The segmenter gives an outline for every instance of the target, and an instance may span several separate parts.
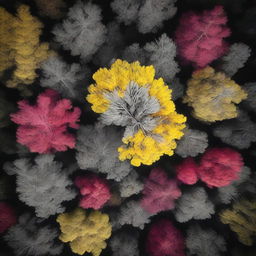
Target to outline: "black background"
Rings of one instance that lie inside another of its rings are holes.
[[[255,18],[253,22],[246,20],[249,11],[256,7],[256,0],[227,0],[223,1],[219,0],[177,0],[178,11],[175,17],[165,22],[163,28],[159,29],[157,33],[141,34],[138,32],[135,24],[128,26],[121,25],[121,30],[125,39],[126,46],[136,42],[143,46],[147,42],[155,40],[163,33],[165,33],[172,38],[181,14],[188,10],[198,11],[212,8],[217,3],[223,3],[228,17],[228,24],[233,34],[226,40],[231,43],[242,42],[248,45],[252,50],[252,54],[244,68],[240,69],[233,78],[238,84],[242,85],[248,82],[256,82],[256,34],[251,34],[247,33],[247,28],[254,26],[256,31],[256,10],[255,13]],[[237,255],[246,256],[247,252],[253,249],[242,245],[237,239],[236,234],[230,231],[229,227],[220,223],[217,213],[210,220],[198,221],[193,220],[183,224],[177,223],[171,211],[158,214],[152,218],[152,221],[164,217],[174,221],[176,226],[185,234],[189,225],[193,223],[199,223],[203,227],[211,227],[224,236],[227,243],[227,252],[222,254],[229,256],[234,248],[240,248],[241,252]],[[52,20],[52,19],[41,17],[35,4],[32,0],[13,1],[9,0],[0,0],[0,4],[10,12],[14,14],[18,5],[22,3],[26,4],[30,6],[32,15],[36,16],[43,22],[44,26],[43,32],[41,37],[42,41],[50,42],[54,39],[51,31],[54,25],[61,21]],[[228,146],[223,144],[220,140],[212,135],[212,126],[200,122],[192,117],[190,113],[192,110],[182,103],[180,99],[176,101],[177,112],[182,113],[188,117],[188,123],[191,128],[206,131],[209,137],[209,147],[220,146]],[[8,202],[14,206],[18,215],[28,211],[34,214],[34,210],[18,200],[17,194],[15,194],[15,177],[10,177],[10,187],[13,192],[13,196]],[[174,165],[183,159],[176,155],[172,157],[163,156],[153,167],[160,166],[166,169],[170,176],[174,176]],[[103,17],[103,21],[105,25],[115,19],[115,15],[110,8],[110,1],[104,0],[95,0],[91,2],[99,5],[102,9]],[[256,149],[254,144],[249,149],[240,151],[242,154],[246,165],[250,167],[255,174],[256,166]],[[86,124],[93,123],[97,120],[97,116],[89,108],[87,103],[72,102],[83,110],[83,114],[81,123]],[[17,90],[13,89],[8,89],[4,86],[5,80],[2,80],[0,86],[6,93],[8,100],[15,103],[22,98]],[[61,153],[56,153],[57,160],[63,161],[64,165],[74,161],[75,150],[68,150],[67,152]],[[193,70],[191,66],[181,67],[181,71],[178,76],[184,84],[191,76]],[[79,62],[79,57],[71,56],[69,51],[65,51],[60,48],[59,53],[68,63]],[[145,229],[140,234],[140,255],[146,255],[144,250],[145,238],[150,225],[146,225]],[[37,94],[44,90],[39,85],[38,78],[31,87],[35,94],[30,99],[32,102]],[[1,167],[4,162],[16,159],[18,155],[7,155],[0,152],[0,161]],[[0,243],[0,256],[5,252],[9,255],[14,255],[9,247],[2,241]],[[15,139],[16,125],[13,124],[3,129]],[[144,166],[137,168],[142,177],[147,176],[152,167]],[[51,217],[42,223],[58,227],[55,221],[55,216]],[[67,211],[76,207],[78,203],[78,198],[67,204]],[[74,255],[66,244],[62,255]],[[216,191],[212,190],[206,188],[211,198],[214,198]],[[66,0],[67,6],[70,7],[77,1],[74,0]],[[111,255],[111,251],[108,247],[101,255]],[[218,205],[216,208],[216,213],[223,208],[228,207],[224,205]],[[93,72],[99,68],[93,64],[89,63]],[[256,123],[256,117],[250,112],[250,116]],[[182,191],[186,190],[186,186],[182,186]],[[252,255],[256,256],[256,249]],[[37,74],[40,76],[40,69]],[[132,228],[126,228],[132,231]],[[79,169],[76,174],[80,173]]]

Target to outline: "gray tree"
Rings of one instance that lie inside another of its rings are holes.
[[[256,142],[256,124],[252,122],[250,118],[247,113],[243,111],[239,111],[239,116],[235,119],[224,121],[213,130],[213,134],[217,137],[219,137],[223,142],[233,146],[239,149],[245,149],[250,147],[251,143]]]
[[[255,176],[251,174],[250,168],[246,166],[244,166],[241,171],[239,175],[239,179],[238,179],[234,181],[229,185],[224,187],[219,187],[218,189],[217,202],[225,204],[227,204],[231,203],[231,201],[236,199],[240,196],[245,192],[248,192],[252,194],[252,195],[256,194],[256,181]]]
[[[184,136],[177,142],[177,146],[174,152],[184,158],[189,157],[189,156],[194,157],[201,153],[205,153],[204,152],[208,146],[208,138],[207,133],[197,130],[186,128],[184,131]]]
[[[111,103],[109,107],[105,112],[101,114],[100,119],[101,122],[106,125],[115,125],[125,127],[124,137],[133,136],[140,128],[144,133],[149,133],[158,125],[159,119],[151,115],[157,113],[160,109],[160,105],[157,99],[149,95],[148,88],[139,86],[136,82],[131,81],[127,87],[123,97],[119,96],[117,90],[110,93],[106,93],[106,97]]]
[[[121,53],[123,49],[124,45],[124,41],[122,33],[121,33],[119,24],[115,22],[110,22],[107,26],[107,31],[106,40],[105,42],[100,48],[97,52],[93,59],[93,61],[96,65],[104,67],[105,66],[109,66],[113,60],[121,57]]]
[[[77,149],[76,157],[78,164],[81,169],[89,169],[93,171],[107,174],[107,179],[113,179],[119,181],[129,174],[132,168],[128,161],[121,161],[119,160],[117,148],[121,145],[121,132],[112,127],[104,127],[99,123],[94,126],[93,125],[81,126],[78,132],[77,138],[76,151]]]
[[[88,72],[85,70],[82,71],[80,64],[74,63],[70,65],[64,62],[60,57],[56,56],[52,56],[41,64],[42,75],[40,81],[41,86],[51,88],[61,93],[63,97],[70,98],[77,98],[81,97],[83,88],[79,83],[80,82],[85,79],[86,75]]]
[[[135,0],[113,0],[111,3],[111,7],[113,11],[117,14],[117,21],[122,22],[126,25],[129,25],[137,19],[138,13],[141,3],[141,1]]]
[[[152,32],[156,32],[157,30],[163,26],[163,22],[173,17],[176,13],[177,9],[175,6],[176,0],[112,0],[111,6],[114,12],[117,13],[117,20],[126,24],[129,25],[133,22],[137,21],[138,31],[144,34]]]
[[[138,242],[138,237],[139,235],[137,231],[132,231],[132,233],[125,232],[123,231],[119,231],[112,236],[110,240],[110,246],[113,252],[113,256],[137,256],[139,255]]]
[[[132,170],[129,175],[124,178],[119,184],[120,191],[121,197],[125,197],[123,198],[129,197],[135,194],[137,194],[141,192],[143,188],[143,183],[139,180],[139,176],[135,170]]]
[[[106,28],[101,21],[101,9],[96,5],[89,2],[84,3],[79,0],[74,6],[70,8],[66,19],[63,20],[62,24],[57,24],[52,31],[55,36],[55,40],[62,45],[65,50],[70,50],[73,56],[79,55],[83,61],[88,62],[95,53],[104,42],[106,38]]]
[[[222,255],[223,254],[221,253],[226,251],[226,245],[225,241],[222,236],[218,235],[214,230],[210,229],[203,229],[197,224],[195,225],[190,226],[187,232],[186,242],[186,246],[188,250],[188,255],[199,256],[218,256]]]
[[[176,57],[176,46],[174,42],[165,34],[162,34],[159,39],[158,39],[154,42],[147,43],[144,47],[144,51],[145,50],[148,57],[148,59],[147,63],[154,66],[154,67],[156,71],[156,75],[157,77],[161,77],[163,78],[165,82],[170,82],[180,70],[177,63],[174,58]]]
[[[231,77],[237,73],[237,71],[243,67],[245,67],[244,66],[251,54],[251,50],[250,47],[243,43],[235,43],[230,46],[228,54],[222,57],[221,60],[221,70],[225,72],[229,77]]]
[[[39,155],[34,159],[35,165],[29,159],[23,158],[16,160],[12,163],[6,163],[4,166],[5,171],[9,174],[17,174],[16,183],[16,190],[19,195],[19,199],[28,205],[34,207],[37,217],[46,218],[57,213],[61,213],[65,211],[65,207],[62,206],[62,202],[72,200],[77,194],[71,189],[72,181],[68,177],[67,173],[63,170],[61,162],[54,161],[54,155]]]
[[[204,188],[200,187],[193,187],[188,191],[182,194],[182,196],[176,201],[176,205],[175,216],[177,221],[180,222],[186,222],[192,219],[194,219],[198,220],[211,218],[211,215],[215,212],[213,203],[209,200],[208,196]]]
[[[149,223],[150,222],[150,218],[152,215],[144,210],[140,205],[140,202],[136,201],[128,201],[128,202],[121,206],[121,208],[117,218],[118,218],[118,221],[120,224],[122,226],[126,224],[131,225],[138,228],[143,229],[145,224]]]
[[[256,96],[255,98],[256,92],[256,82],[252,82],[250,83],[246,83],[243,87],[243,88],[247,93],[247,97],[242,103],[248,110],[256,112]]]
[[[63,249],[63,245],[56,241],[58,236],[58,232],[56,228],[54,228],[47,226],[38,225],[38,218],[32,217],[28,212],[20,216],[17,224],[8,229],[7,233],[4,235],[4,239],[7,243],[13,250],[16,256],[20,256],[24,255],[25,256],[29,255],[33,256],[50,255],[59,255]]]
[[[125,60],[129,62],[132,62],[139,61],[141,65],[146,65],[146,51],[137,43],[135,43],[131,45],[126,47],[123,52],[122,57]]]

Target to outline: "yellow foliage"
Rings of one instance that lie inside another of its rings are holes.
[[[43,25],[37,18],[32,16],[29,11],[29,7],[25,5],[21,5],[17,10],[17,14],[14,20],[14,39],[12,45],[13,50],[15,50],[15,60],[16,68],[12,78],[7,84],[8,87],[15,87],[19,84],[30,84],[34,81],[37,76],[36,72],[35,72],[41,62],[46,59],[49,55],[48,43],[44,43],[40,44],[39,39],[41,31]]]
[[[148,84],[152,84],[154,80],[155,72],[153,66],[140,66],[139,62],[135,62],[130,64],[128,62],[120,60],[116,60],[112,65],[110,69],[105,68],[101,68],[92,76],[96,83],[91,85],[88,90],[90,94],[86,98],[92,105],[92,109],[97,113],[101,113],[105,112],[108,108],[110,103],[104,96],[104,91],[113,91],[116,89],[121,96],[125,92],[126,88],[130,81],[135,81],[139,86],[144,86]],[[165,86],[163,82],[162,81],[162,86]],[[170,96],[170,92],[166,97]],[[166,86],[167,90],[169,88]],[[153,93],[156,91],[152,91]]]
[[[256,233],[256,201],[249,201],[244,199],[234,204],[232,210],[228,209],[220,213],[220,219],[222,223],[227,224],[230,226],[231,230],[237,233],[239,241],[244,244],[250,247],[253,243],[253,236],[255,239]]]
[[[43,25],[37,18],[32,16],[29,11],[29,7],[25,5],[21,5],[17,10],[16,16],[11,15],[4,9],[0,7],[0,20],[1,24],[0,29],[0,73],[13,66],[16,67],[12,76],[11,80],[7,81],[6,86],[12,88],[17,88],[23,91],[23,94],[28,95],[30,91],[24,86],[33,83],[37,76],[36,71],[42,61],[46,59],[51,53],[48,48],[49,48],[48,43],[40,43],[39,39]]]
[[[192,78],[188,82],[188,86],[186,94],[183,101],[193,108],[193,114],[197,119],[202,120],[207,122],[211,122],[234,118],[238,115],[237,110],[235,105],[246,99],[247,95],[245,91],[237,84],[223,73],[218,72],[216,73],[213,68],[209,67],[193,72]]]
[[[180,139],[183,135],[182,129],[185,128],[184,122],[186,120],[184,116],[176,113],[173,113],[168,116],[162,118],[163,123],[159,124],[152,132],[155,136],[145,135],[141,129],[132,137],[123,138],[123,143],[126,144],[118,148],[120,160],[131,159],[131,164],[135,166],[140,166],[141,162],[146,165],[150,165],[159,160],[162,155],[166,154],[170,156],[173,155],[176,144],[175,139]],[[156,136],[158,135],[159,139]]]
[[[11,45],[14,39],[13,29],[14,17],[5,10],[4,8],[0,7],[0,74],[7,69],[14,65],[14,56]]]
[[[81,208],[76,208],[73,212],[60,214],[57,218],[57,222],[60,224],[61,234],[59,237],[60,240],[64,242],[69,242],[72,252],[82,255],[87,252],[92,254],[94,256],[99,256],[102,250],[106,248],[106,244],[105,240],[109,238],[111,235],[112,228],[109,222],[109,218],[107,214],[104,214],[99,211],[93,211],[88,214]]]
[[[183,135],[182,129],[185,128],[186,117],[176,112],[174,103],[171,99],[171,92],[172,92],[164,82],[162,78],[158,79],[154,79],[155,75],[155,70],[153,66],[141,66],[139,62],[128,63],[127,61],[117,60],[112,64],[111,69],[101,68],[92,76],[96,83],[89,86],[89,94],[86,98],[88,102],[92,104],[92,110],[98,113],[103,113],[108,110],[111,102],[106,97],[106,92],[111,92],[116,91],[121,98],[122,98],[130,82],[134,82],[139,86],[149,88],[148,92],[150,96],[156,98],[160,106],[160,110],[150,116],[157,118],[159,121],[157,125],[150,133],[146,133],[141,128],[134,135],[123,138],[123,145],[118,148],[119,153],[119,157],[122,161],[127,159],[131,160],[131,164],[135,166],[140,166],[140,164],[150,165],[159,159],[164,154],[173,155],[173,151],[176,147],[175,139],[180,139]]]

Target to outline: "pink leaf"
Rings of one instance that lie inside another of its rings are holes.
[[[176,167],[177,175],[178,180],[186,184],[190,184],[191,185],[196,183],[198,179],[197,172],[198,168],[199,168],[193,159],[194,158],[186,158],[181,164]]]
[[[162,211],[169,210],[174,208],[174,200],[181,196],[181,192],[177,185],[176,180],[168,179],[167,174],[163,170],[159,168],[154,168],[151,172],[144,185],[143,193],[143,197],[141,201],[142,207],[147,211],[154,214]]]
[[[175,41],[177,45],[178,49],[178,53],[181,58],[183,63],[191,63],[197,68],[202,68],[206,66],[213,61],[224,55],[228,51],[227,43],[222,39],[230,36],[230,29],[226,26],[227,18],[224,11],[222,6],[217,6],[211,10],[207,10],[200,14],[192,12],[185,13],[181,18],[180,23],[175,33]]]
[[[65,151],[69,148],[74,148],[75,144],[75,139],[74,135],[68,132],[67,129],[69,127],[77,129],[79,127],[78,123],[81,111],[78,107],[73,108],[69,99],[60,99],[60,95],[54,90],[49,89],[42,93],[38,96],[36,105],[31,105],[25,100],[18,102],[19,110],[16,114],[11,114],[11,120],[17,124],[19,124],[16,135],[19,143],[28,147],[31,152],[45,153],[49,153],[57,151]]]
[[[109,187],[106,181],[102,179],[95,175],[88,175],[86,176],[80,176],[76,177],[75,181],[75,185],[80,189],[80,193],[82,196],[79,205],[83,208],[87,209],[88,208],[92,208],[96,210],[102,208],[105,203],[109,200],[111,196],[110,192]]]
[[[146,250],[150,256],[185,256],[184,250],[185,248],[185,244],[184,239],[180,231],[174,227],[171,221],[164,219],[162,219],[151,225],[146,242]]]
[[[210,187],[221,187],[229,185],[233,181],[239,179],[239,174],[242,169],[244,163],[240,153],[236,152],[236,151],[229,148],[213,148],[207,150],[201,159],[200,164],[198,171],[199,178],[204,182]]]

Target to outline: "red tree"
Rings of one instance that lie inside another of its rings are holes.
[[[186,158],[181,164],[176,167],[177,175],[177,179],[186,184],[190,184],[190,185],[194,184],[198,181],[198,177],[197,173],[199,166],[195,163],[194,159],[190,157],[191,158]]]
[[[16,223],[16,216],[14,210],[8,204],[4,202],[0,202],[0,234],[4,232],[10,227]]]
[[[151,172],[144,185],[143,193],[143,197],[141,201],[141,204],[144,209],[150,213],[156,214],[156,213],[174,208],[174,200],[181,196],[181,192],[177,185],[176,180],[168,179],[167,175],[163,170],[159,168],[154,168]]]
[[[70,100],[66,99],[60,99],[60,95],[54,90],[49,89],[42,93],[38,96],[36,105],[31,105],[25,100],[18,102],[19,110],[16,114],[11,114],[11,120],[19,125],[17,132],[17,141],[29,148],[31,152],[45,153],[49,153],[57,151],[64,151],[75,146],[75,138],[73,134],[68,133],[67,128],[69,127],[77,129],[79,126],[77,123],[79,120],[81,110],[77,107],[73,108]]]
[[[206,10],[201,14],[197,14],[193,12],[184,13],[180,19],[180,23],[175,33],[175,41],[177,45],[178,49],[178,53],[183,61],[186,63],[192,63],[196,67],[202,68],[206,66],[213,61],[217,59],[226,53],[228,49],[228,44],[222,39],[230,35],[230,29],[226,26],[227,18],[224,11],[222,6],[217,6],[211,10]]]
[[[184,239],[180,231],[176,229],[170,221],[165,219],[162,219],[153,224],[152,225],[148,234],[146,242],[146,250],[150,256],[185,256],[184,249],[185,248]]]
[[[200,179],[204,182],[210,187],[220,187],[229,185],[233,181],[239,178],[239,174],[244,164],[242,157],[238,152],[229,148],[213,148],[207,150],[204,154],[201,159],[199,168],[197,173]]]
[[[87,209],[88,208],[92,208],[96,210],[101,208],[110,198],[111,196],[110,192],[109,187],[106,181],[95,175],[88,175],[86,176],[80,176],[76,177],[75,181],[75,185],[80,189],[80,193],[82,197],[79,203],[80,207]]]

